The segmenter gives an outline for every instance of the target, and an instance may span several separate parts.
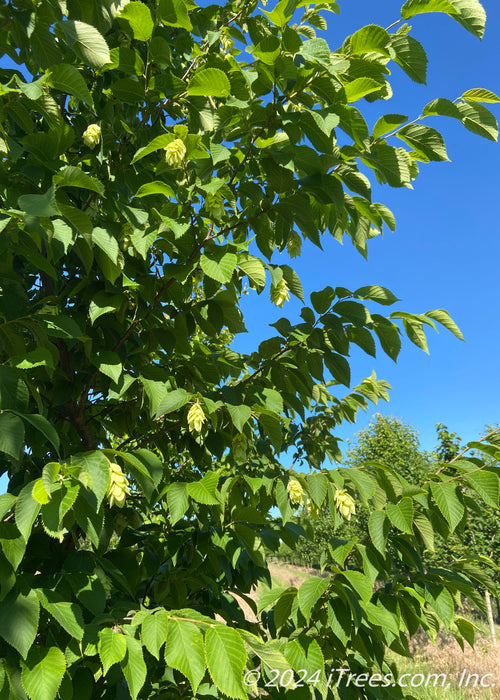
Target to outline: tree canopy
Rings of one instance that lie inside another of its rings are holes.
[[[399,299],[382,285],[325,287],[306,299],[293,265],[275,261],[278,251],[294,258],[307,238],[321,250],[322,236],[346,239],[364,256],[370,239],[396,224],[390,209],[372,199],[372,182],[410,188],[423,163],[448,160],[444,139],[435,127],[436,116],[458,120],[466,129],[495,142],[498,123],[486,105],[500,99],[483,87],[433,99],[416,118],[388,113],[369,128],[360,101],[389,100],[393,63],[419,84],[426,81],[427,56],[406,21],[423,12],[443,12],[481,39],[486,16],[478,0],[407,0],[390,28],[366,25],[334,47],[319,35],[329,18],[340,24],[338,3],[283,0],[269,7],[239,0],[201,7],[192,0],[121,1],[16,0],[0,7],[0,158],[0,471],[8,475],[8,492],[0,496],[0,698],[44,699],[247,697],[258,685],[271,695],[366,697],[405,697],[404,687],[329,687],[327,670],[344,666],[355,672],[397,672],[385,661],[385,648],[409,655],[408,639],[420,625],[432,638],[443,623],[462,641],[473,642],[473,626],[455,613],[455,603],[491,580],[471,555],[435,570],[423,568],[422,554],[436,538],[463,531],[472,502],[463,485],[488,507],[498,505],[498,469],[487,462],[499,445],[478,443],[482,456],[454,461],[454,473],[438,468],[423,485],[412,485],[392,467],[374,461],[364,467],[327,469],[325,463],[339,458],[335,426],[388,395],[388,383],[373,376],[351,382],[350,346],[397,359],[403,336],[426,351],[425,330],[441,325],[461,339],[460,331],[445,310],[388,311]],[[370,507],[369,538],[328,559],[329,577],[305,582],[299,589],[275,590],[261,600],[259,621],[246,620],[239,603],[259,580],[270,580],[264,552],[304,536],[292,516],[305,502],[347,517],[359,501]],[[281,309],[292,294],[305,303],[299,318],[280,318],[268,339],[245,354],[231,349],[231,337],[246,330],[238,300],[243,293],[265,294]],[[388,544],[399,551],[406,568],[394,574]],[[297,472],[282,466],[289,449],[296,455]],[[374,585],[379,575],[391,582],[383,589]]]

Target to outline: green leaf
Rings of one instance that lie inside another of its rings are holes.
[[[391,305],[400,300],[388,289],[378,285],[370,285],[358,289],[354,292],[354,296],[361,299],[367,299],[378,303],[382,305]]]
[[[141,632],[141,638],[143,645],[147,648],[149,652],[159,660],[159,650],[166,641],[167,637],[167,627],[169,618],[165,609],[159,608],[158,610],[150,612],[142,623]]]
[[[226,75],[222,70],[215,68],[206,68],[197,71],[190,80],[188,87],[188,94],[192,96],[207,96],[224,98],[229,96],[231,91],[231,86],[229,80]]]
[[[32,700],[55,700],[60,685],[66,670],[66,661],[63,652],[59,649],[55,647],[33,647],[30,651],[25,663],[23,664],[22,681],[24,687],[27,693]]]
[[[84,102],[93,108],[93,101],[86,83],[79,70],[70,64],[60,64],[52,67],[47,75],[46,84],[52,87],[63,94],[68,94],[73,96],[79,100]]]
[[[213,279],[221,283],[226,284],[230,282],[235,268],[237,264],[238,260],[236,255],[232,253],[223,253],[225,254],[209,256],[205,254],[203,254],[200,259],[200,264],[204,273]]]
[[[32,491],[34,482],[30,482],[24,486],[18,496],[15,507],[15,521],[18,529],[26,541],[28,540],[33,525],[40,510],[40,504],[35,501],[32,495]]]
[[[240,405],[234,406],[230,404],[226,404],[226,407],[231,417],[233,424],[238,431],[242,432],[244,426],[247,421],[251,418],[252,412],[250,407],[245,405]]]
[[[117,239],[106,230],[102,228],[94,228],[92,232],[92,241],[94,245],[98,246],[109,259],[116,265],[118,264],[119,250],[119,245]]]
[[[164,148],[175,139],[175,135],[172,133],[166,133],[159,136],[155,138],[147,145],[137,150],[131,162],[133,164],[139,160],[156,151]]]
[[[376,510],[371,512],[368,521],[368,529],[372,543],[377,550],[385,557],[387,537],[389,530],[389,523],[383,510]]]
[[[247,695],[242,685],[243,672],[246,664],[247,656],[243,640],[236,630],[224,625],[218,625],[208,629],[205,636],[205,646],[208,669],[215,684],[224,694],[231,698],[238,698],[246,700]]]
[[[391,47],[396,53],[394,60],[412,80],[418,83],[426,84],[427,66],[428,62],[426,53],[422,45],[412,36],[401,34],[393,36],[391,43]]]
[[[46,504],[41,506],[41,511],[44,528],[49,535],[53,537],[59,537],[62,520],[67,512],[71,509],[77,498],[80,488],[78,484],[58,483],[53,485],[51,496],[51,500]]]
[[[10,493],[5,493],[0,495],[0,520],[4,518],[8,511],[12,509],[16,502],[17,497]]]
[[[60,445],[59,435],[56,430],[45,417],[39,414],[19,414],[22,418],[22,419],[30,424],[37,430],[54,446],[57,451],[59,451]]]
[[[452,15],[456,13],[456,10],[449,0],[407,0],[401,9],[401,15],[403,19],[409,19],[421,13],[438,12],[443,12],[447,14]]]
[[[136,700],[137,697],[146,680],[147,670],[146,665],[144,661],[142,647],[141,643],[133,637],[126,635],[125,637],[127,650],[124,658],[121,662],[121,666],[127,683],[129,692],[133,700]]]
[[[246,253],[240,255],[238,258],[238,266],[248,277],[250,281],[254,283],[257,288],[260,289],[264,287],[266,282],[266,273],[264,265],[260,259]]]
[[[406,497],[396,504],[388,502],[385,509],[392,524],[404,533],[412,534],[413,530],[413,520],[414,514],[413,507],[413,503],[411,498]]]
[[[443,138],[439,132],[432,128],[421,124],[413,124],[402,128],[398,131],[397,136],[411,147],[419,157],[427,161],[444,161],[449,160],[446,151],[445,144]]]
[[[437,98],[426,105],[423,110],[423,115],[426,116],[433,115],[446,116],[461,119],[461,114],[456,104],[445,98]]]
[[[14,459],[17,460],[21,458],[24,442],[24,425],[21,419],[9,412],[0,413],[0,452],[7,454]]]
[[[97,29],[93,26],[80,21],[66,20],[57,23],[57,26],[64,32],[67,42],[76,55],[87,65],[96,70],[100,69],[106,64],[111,62],[111,58],[108,46],[104,38]]]
[[[80,641],[83,639],[85,625],[81,609],[78,604],[64,600],[62,596],[55,591],[38,589],[36,591],[41,604],[69,635]]]
[[[390,41],[390,37],[387,31],[380,26],[372,24],[364,27],[353,34],[350,39],[351,54],[366,53],[373,51],[387,55],[387,47]]]
[[[71,463],[79,466],[85,473],[82,478],[82,474],[78,475],[81,480],[94,495],[96,500],[96,510],[98,509],[106,494],[109,485],[110,475],[110,470],[108,461],[104,454],[100,451],[94,451],[78,455],[72,457]]]
[[[397,637],[400,631],[397,616],[384,608],[380,604],[376,605],[370,602],[367,602],[364,608],[366,612],[367,620],[372,624],[379,626],[384,630],[388,630]]]
[[[452,533],[461,520],[464,514],[464,507],[457,495],[456,489],[456,485],[452,483],[448,483],[430,482],[431,490],[434,500],[443,516],[449,524]]]
[[[305,581],[304,581],[298,590],[298,600],[299,606],[307,622],[311,619],[312,609],[328,587],[330,582],[328,578],[311,577]]]
[[[421,322],[411,319],[403,318],[403,324],[408,338],[418,347],[428,354],[429,353],[426,336]]]
[[[26,549],[26,542],[20,533],[14,522],[0,522],[0,548],[4,555],[15,571],[18,567],[22,560]]]
[[[330,64],[330,49],[328,44],[324,38],[313,38],[305,41],[304,42],[300,50],[300,54],[307,60],[313,62],[317,62],[322,65],[326,66]]]
[[[16,371],[9,367],[4,365],[0,365],[0,409],[4,411],[8,409],[22,411],[27,407],[29,395],[26,384]]]
[[[318,507],[322,506],[327,493],[328,480],[325,474],[312,474],[306,477],[308,491],[313,501]]]
[[[348,581],[359,596],[365,603],[371,600],[373,589],[370,580],[362,573],[358,571],[347,570],[342,572],[342,574]]]
[[[186,489],[186,484],[182,483],[172,483],[167,488],[166,493],[169,512],[169,519],[172,525],[173,525],[181,519],[189,507],[189,500]]]
[[[472,103],[468,102],[457,104],[457,109],[459,110],[462,122],[467,129],[471,132],[493,141],[497,141],[498,137],[498,124],[496,119],[492,113],[485,107],[478,103]]]
[[[189,17],[185,0],[159,0],[159,15],[162,22],[166,25],[176,27],[180,27],[190,31],[194,28],[193,27]]]
[[[219,479],[219,475],[215,472],[212,471],[207,473],[200,481],[187,484],[186,489],[189,496],[199,503],[207,505],[220,505],[220,500],[217,494],[216,490]]]
[[[111,351],[101,351],[96,356],[94,362],[101,373],[109,377],[113,382],[118,383],[123,371],[123,367],[118,354]]]
[[[34,591],[30,590],[26,596],[12,591],[4,600],[0,601],[0,636],[14,648],[25,658],[35,639],[38,628],[39,614],[39,603],[36,595]]]
[[[104,185],[96,178],[91,176],[84,172],[79,168],[72,166],[66,166],[53,176],[53,182],[56,187],[74,187],[86,189],[93,191],[99,194],[104,194]]]
[[[127,651],[127,645],[125,635],[110,628],[105,628],[99,632],[98,652],[103,666],[103,671],[106,675],[111,666],[116,663],[120,663],[124,658]]]
[[[464,479],[476,492],[484,500],[487,505],[497,508],[499,503],[499,477],[494,473],[486,471],[477,471],[465,476]]]
[[[147,41],[151,38],[154,27],[154,23],[149,8],[141,2],[134,0],[123,7],[118,17],[126,19],[129,23],[133,33],[134,39],[141,41]]]
[[[52,369],[54,368],[54,359],[51,353],[47,348],[40,347],[21,355],[14,356],[10,359],[12,364],[19,369],[31,369],[40,366],[46,366]]]
[[[347,103],[355,102],[367,95],[380,90],[382,85],[377,81],[371,78],[365,77],[360,78],[357,78],[343,86],[344,88]]]
[[[184,406],[190,399],[191,395],[183,389],[176,389],[168,393],[162,400],[161,400],[155,415],[156,419],[173,412]]]
[[[50,500],[50,491],[48,494],[43,481],[41,478],[36,480],[33,484],[32,495],[35,501],[41,505],[47,504]]]
[[[426,312],[425,315],[431,319],[439,323],[452,333],[456,337],[461,340],[465,340],[460,330],[448,313],[442,309],[437,309]]]
[[[19,197],[18,201],[20,209],[30,216],[39,217],[49,217],[58,214],[59,212],[54,195],[54,188],[52,185],[44,194],[38,195],[23,195]]]
[[[163,195],[169,198],[171,197],[175,197],[175,193],[171,187],[165,183],[160,181],[152,181],[144,184],[139,188],[134,197],[139,198],[150,195],[154,195],[159,194]]]
[[[341,354],[326,351],[323,357],[324,364],[330,372],[334,378],[336,380],[348,387],[350,386],[351,375],[349,363]]]
[[[116,311],[121,307],[123,301],[123,297],[116,295],[111,295],[104,292],[98,292],[96,296],[91,300],[89,307],[89,315],[92,326],[99,317],[108,313]]]
[[[197,626],[192,622],[180,619],[169,619],[168,623],[165,653],[165,658],[167,665],[180,671],[189,681],[195,695],[205,672],[205,662],[203,637]]]
[[[428,550],[432,553],[434,552],[434,529],[430,520],[425,515],[421,514],[416,514],[414,520],[414,525],[420,533]]]
[[[461,99],[468,101],[484,103],[496,103],[500,102],[500,98],[494,93],[486,89],[482,88],[474,88],[466,91],[461,97]]]
[[[393,131],[402,124],[408,120],[408,117],[404,115],[394,114],[388,114],[379,118],[376,123],[373,130],[373,137],[378,138],[381,136]]]

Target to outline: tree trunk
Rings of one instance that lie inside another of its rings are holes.
[[[495,624],[492,610],[491,599],[489,591],[485,589],[485,598],[486,610],[489,624],[490,628],[493,646],[496,646],[496,637]]]

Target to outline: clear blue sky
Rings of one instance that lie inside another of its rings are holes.
[[[291,261],[304,285],[306,304],[310,292],[332,284],[354,289],[367,284],[380,284],[389,288],[402,300],[392,308],[421,313],[436,307],[448,310],[462,330],[467,342],[460,342],[443,329],[439,335],[429,329],[429,357],[408,341],[404,344],[397,365],[380,353],[376,361],[360,352],[352,356],[353,379],[356,383],[373,370],[393,386],[390,403],[379,404],[380,411],[403,418],[419,431],[422,444],[428,450],[435,445],[435,424],[442,421],[469,441],[484,431],[484,424],[500,422],[500,378],[499,367],[500,327],[499,312],[500,225],[494,213],[500,196],[499,145],[470,133],[454,119],[433,117],[429,122],[444,134],[451,162],[423,165],[413,190],[375,187],[375,200],[384,202],[393,210],[397,220],[397,232],[370,241],[367,262],[346,242],[343,246],[325,236],[323,253],[311,244],[304,245],[302,258]],[[500,93],[500,6],[496,0],[483,1],[488,17],[485,38],[481,42],[444,14],[428,14],[412,19],[413,35],[422,42],[429,56],[428,84],[424,86],[412,82],[395,66],[392,79],[395,95],[390,101],[368,105],[363,99],[359,104],[373,126],[379,114],[400,113],[415,118],[428,101],[439,96],[454,99],[471,87],[485,87]],[[390,0],[375,4],[372,0],[340,0],[341,15],[328,14],[329,27],[325,35],[332,47],[340,46],[345,36],[368,23],[388,26],[398,18],[401,2]],[[282,316],[297,320],[302,304],[294,299],[281,310],[271,306],[266,291],[259,298],[253,293],[242,302],[249,334],[238,338],[237,349],[252,349],[273,331],[266,325]],[[369,421],[376,408],[360,416],[356,426],[347,425],[337,433],[346,440]],[[290,263],[286,255],[273,258],[273,262]],[[498,119],[500,106],[491,105]]]

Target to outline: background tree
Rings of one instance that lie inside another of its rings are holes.
[[[244,669],[257,669],[271,696],[329,694],[324,666],[347,664],[356,673],[378,669],[388,673],[385,647],[409,655],[408,638],[420,625],[433,636],[441,622],[472,642],[473,629],[453,611],[462,594],[476,599],[477,581],[490,585],[485,572],[464,560],[427,572],[420,557],[434,533],[462,532],[470,504],[459,486],[465,482],[489,505],[498,503],[498,471],[480,462],[454,476],[438,469],[422,487],[412,487],[389,466],[324,470],[325,458],[338,456],[335,427],[387,393],[387,384],[372,375],[339,399],[338,384],[351,386],[349,352],[352,342],[373,357],[377,346],[396,360],[403,335],[426,350],[424,327],[440,324],[460,338],[461,333],[445,311],[379,313],[398,300],[387,288],[371,284],[352,291],[339,285],[312,294],[299,319],[279,319],[275,334],[247,355],[232,351],[226,341],[246,328],[238,302],[246,286],[283,308],[291,293],[303,301],[302,285],[291,266],[276,263],[275,251],[297,255],[305,238],[321,248],[321,236],[348,237],[363,256],[370,238],[396,224],[390,210],[373,200],[367,171],[380,183],[409,188],[422,163],[448,159],[442,135],[425,123],[428,116],[451,116],[476,133],[495,141],[498,124],[484,104],[500,101],[491,91],[477,88],[427,104],[416,120],[388,113],[369,130],[358,101],[390,97],[388,64],[395,62],[416,82],[425,82],[427,55],[404,21],[424,11],[442,11],[481,38],[486,14],[477,0],[407,0],[390,29],[369,24],[332,49],[316,32],[338,5],[284,0],[262,12],[253,1],[201,7],[188,0],[67,2],[19,0],[0,6],[0,51],[10,59],[1,70],[0,273],[0,450],[9,490],[0,497],[0,698],[100,698],[245,697],[253,688],[242,683]],[[363,569],[352,571],[332,559],[330,577],[266,597],[261,624],[246,620],[233,593],[244,596],[258,580],[270,580],[263,551],[301,536],[291,519],[301,501],[342,506],[356,498],[370,505],[369,541],[352,543]],[[283,468],[281,459],[290,448],[312,469],[307,475]],[[380,688],[341,688],[341,695],[380,696]],[[394,575],[389,546],[401,553],[406,569]],[[306,669],[308,684],[295,689],[290,672]],[[386,590],[373,587],[377,576],[391,580]],[[273,688],[273,669],[286,674]]]

